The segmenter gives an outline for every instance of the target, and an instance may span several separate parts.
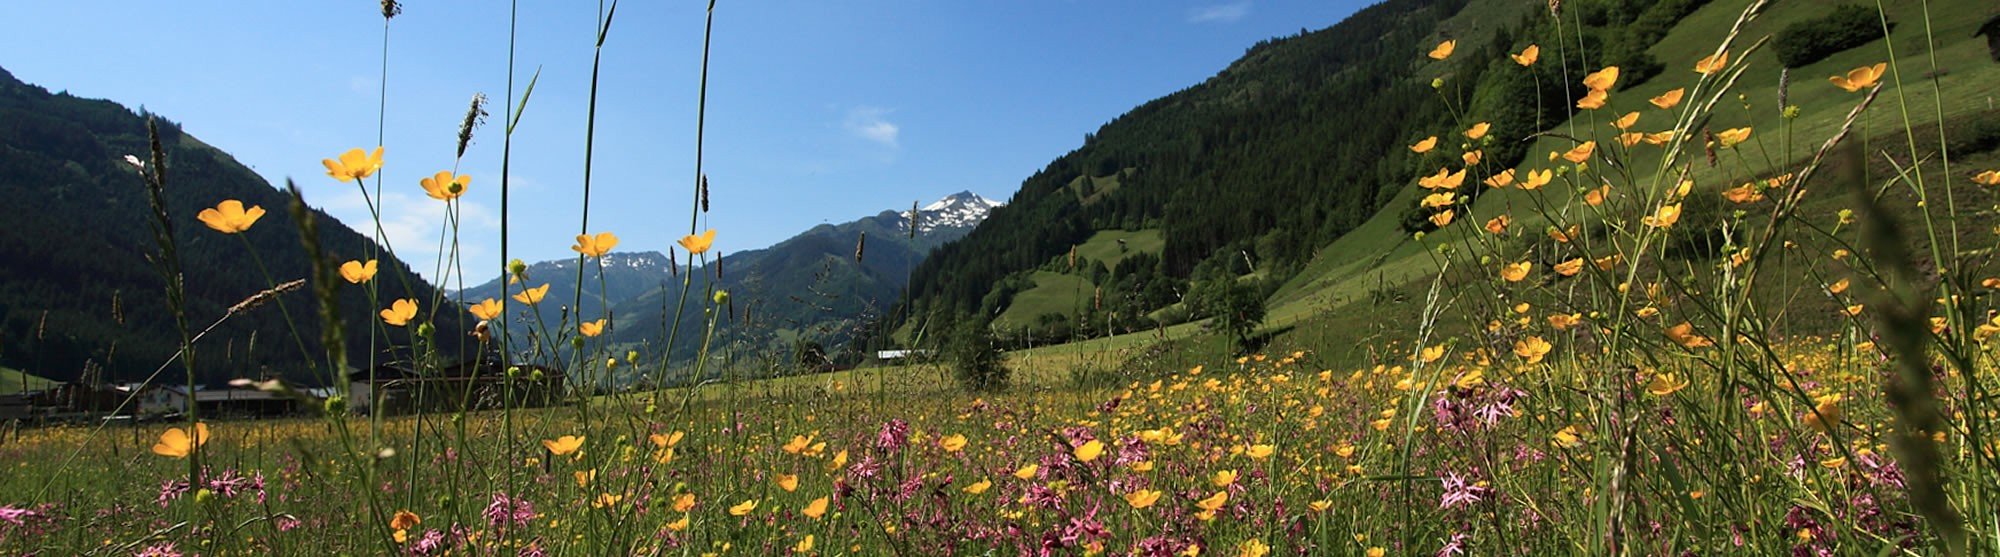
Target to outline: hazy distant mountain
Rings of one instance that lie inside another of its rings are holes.
[[[666,255],[656,251],[640,252],[616,252],[605,255],[601,263],[587,262],[585,266],[584,286],[579,303],[576,287],[578,258],[572,257],[535,263],[527,268],[530,286],[549,285],[543,316],[550,328],[558,326],[564,315],[563,308],[581,307],[581,312],[571,311],[567,323],[572,325],[577,322],[573,315],[590,316],[592,321],[603,314],[604,308],[631,301],[660,286],[663,280],[671,274],[671,262]],[[502,298],[501,283],[498,279],[454,293],[468,304],[489,298]],[[506,293],[520,292],[518,286]],[[601,284],[598,269],[602,269]]]
[[[794,340],[809,339],[832,345],[853,337],[864,320],[893,306],[915,265],[936,248],[964,236],[1003,203],[960,191],[917,209],[916,234],[910,234],[910,211],[892,209],[847,223],[819,225],[767,248],[721,255],[722,282],[717,287],[731,291],[736,314],[718,327],[716,346],[736,351],[784,347]],[[591,320],[603,316],[606,306],[612,309],[616,342],[657,349],[670,335],[675,304],[683,283],[666,257],[658,252],[612,253],[604,259],[601,292],[594,264],[587,267],[580,313]],[[542,318],[549,327],[574,326],[574,316],[561,324],[562,309],[575,302],[575,257],[532,264],[528,271],[530,285],[551,284]],[[683,313],[680,336],[676,340],[675,359],[690,357],[699,347],[700,310],[691,302]],[[501,295],[498,280],[464,290],[463,300],[473,301]],[[693,284],[690,292],[706,292],[706,284]]]

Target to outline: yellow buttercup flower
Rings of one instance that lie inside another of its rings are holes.
[[[1533,266],[1532,262],[1523,260],[1519,262],[1503,265],[1500,271],[1500,277],[1509,282],[1520,282],[1526,278]]]
[[[1591,158],[1596,148],[1596,141],[1587,141],[1562,154],[1562,158],[1573,163],[1582,164]]]
[[[1073,455],[1078,460],[1086,463],[1094,461],[1104,452],[1105,446],[1101,441],[1093,439],[1078,446],[1073,450]]]
[[[1218,510],[1227,503],[1229,496],[1227,491],[1219,491],[1214,494],[1197,502],[1197,507],[1209,512],[1213,512]]]
[[[260,206],[252,206],[246,210],[242,202],[234,199],[226,199],[213,208],[206,208],[198,213],[197,219],[212,229],[225,234],[234,234],[246,231],[266,213]]]
[[[1608,100],[1608,92],[1601,89],[1592,89],[1583,97],[1577,101],[1576,107],[1581,109],[1592,110],[1602,108]]]
[[[689,526],[691,517],[684,514],[681,518],[675,521],[668,523],[667,526],[670,530],[678,532],[683,531]]]
[[[407,299],[399,299],[394,301],[391,307],[380,312],[380,316],[385,323],[392,326],[405,326],[418,314],[418,306],[415,300]]]
[[[1725,51],[1720,53],[1708,56],[1696,62],[1692,71],[1704,75],[1711,75],[1727,67],[1729,57],[1729,53]]]
[[[584,235],[576,235],[576,245],[570,246],[572,250],[589,257],[603,257],[620,241],[613,233],[603,232],[594,236]]]
[[[781,489],[787,492],[792,492],[797,489],[799,481],[798,476],[794,474],[776,474],[774,483]]]
[[[1971,180],[1976,184],[1989,187],[1994,186],[2000,186],[2000,170],[1985,170],[1975,175]]]
[[[755,510],[758,504],[755,499],[749,499],[732,506],[728,509],[728,513],[732,516],[737,516],[739,517],[747,515]]]
[[[413,512],[406,510],[398,510],[392,517],[389,524],[391,529],[396,530],[406,530],[412,528],[421,524],[421,517]]]
[[[496,318],[500,315],[501,309],[501,303],[495,299],[487,298],[468,307],[469,312],[477,318],[481,320],[491,320]]]
[[[1539,46],[1532,44],[1525,47],[1519,54],[1509,54],[1513,61],[1524,67],[1530,66],[1536,63],[1539,58]]]
[[[584,337],[597,337],[602,333],[607,323],[607,319],[599,319],[594,321],[578,323],[579,331]]]
[[[1122,496],[1129,506],[1135,509],[1143,509],[1152,506],[1161,496],[1163,492],[1156,490],[1138,490]]]
[[[974,495],[980,494],[986,491],[991,487],[992,483],[989,479],[983,479],[978,482],[969,485],[962,489],[963,492]]]
[[[1441,344],[1439,345],[1426,346],[1419,350],[1418,356],[1418,360],[1423,363],[1432,363],[1442,358],[1445,354],[1447,350],[1447,346]]]
[[[1551,444],[1559,448],[1575,448],[1581,446],[1583,442],[1581,434],[1577,428],[1573,426],[1567,426],[1552,435]]]
[[[1685,322],[1669,327],[1665,330],[1665,334],[1669,339],[1686,348],[1692,349],[1712,346],[1713,342],[1706,337],[1694,333],[1692,323]]]
[[[1538,336],[1531,336],[1516,342],[1514,349],[1516,355],[1530,364],[1539,364],[1553,347],[1550,343]]]
[[[1450,206],[1456,201],[1458,195],[1448,192],[1442,192],[1440,193],[1430,194],[1421,200],[1420,206],[1427,208],[1436,208]]]
[[[1413,152],[1421,154],[1432,150],[1435,146],[1438,140],[1436,136],[1431,136],[1414,144],[1409,147]]]
[[[1609,91],[1616,83],[1621,72],[1617,66],[1610,66],[1587,75],[1583,81],[1584,85],[1594,91]]]
[[[1585,196],[1585,203],[1590,206],[1599,206],[1607,200],[1610,192],[1610,184],[1606,184],[1597,188],[1588,191]]]
[[[1490,129],[1490,122],[1478,122],[1464,132],[1464,136],[1471,140],[1478,140],[1486,136]]]
[[[155,454],[174,458],[185,458],[199,447],[205,444],[209,437],[209,431],[205,423],[198,422],[193,427],[194,435],[189,435],[187,431],[180,428],[170,428],[161,434],[159,440],[151,449]]]
[[[1506,169],[1490,177],[1483,181],[1486,186],[1497,188],[1505,188],[1513,183],[1517,172],[1513,169]]]
[[[1640,112],[1632,111],[1614,121],[1610,124],[1621,130],[1628,129],[1637,122],[1640,116]]]
[[[1664,205],[1657,209],[1654,214],[1642,218],[1642,223],[1649,227],[1660,228],[1667,228],[1673,226],[1679,219],[1681,212],[1681,204],[1675,202],[1674,204]]]
[[[1747,127],[1735,128],[1716,133],[1717,140],[1721,148],[1731,148],[1746,141],[1751,134],[1753,128]]]
[[[1520,186],[1523,190],[1532,190],[1537,189],[1551,182],[1553,177],[1553,171],[1548,169],[1538,171],[1532,170],[1528,172],[1527,176]]]
[[[1488,221],[1485,225],[1485,229],[1492,234],[1504,234],[1511,223],[1511,218],[1506,215],[1499,215]]]
[[[1270,458],[1275,452],[1275,447],[1270,444],[1256,444],[1251,446],[1245,451],[1245,455],[1256,460],[1262,460]]]
[[[584,443],[586,438],[582,436],[565,435],[555,439],[542,441],[543,446],[552,454],[558,456],[570,455],[577,452]]]
[[[1039,470],[1039,465],[1031,463],[1018,469],[1014,472],[1014,476],[1019,479],[1026,480],[1034,478]]]
[[[664,448],[671,448],[677,445],[685,436],[685,432],[679,431],[675,431],[669,434],[661,434],[657,433],[649,435],[649,441],[657,447]]]
[[[793,547],[795,553],[803,554],[811,552],[814,547],[814,535],[808,534]]]
[[[377,146],[372,153],[367,153],[359,148],[351,149],[341,155],[337,159],[323,159],[323,165],[327,168],[329,177],[344,181],[364,179],[372,175],[382,167],[383,147]]]
[[[1653,97],[1648,101],[1659,109],[1670,109],[1679,104],[1683,98],[1685,93],[1685,88],[1677,88]]]
[[[1584,262],[1582,258],[1575,258],[1555,264],[1552,268],[1558,274],[1565,277],[1577,275],[1581,270]]]
[[[1839,392],[1816,397],[1814,408],[1802,416],[1802,421],[1810,427],[1823,432],[1828,431],[1842,422],[1843,418],[1843,412],[1839,404],[1844,397]]]
[[[1848,92],[1856,92],[1874,86],[1886,72],[1886,63],[1878,63],[1871,66],[1858,67],[1848,71],[1845,75],[1829,77],[1829,81],[1838,87]]]
[[[1756,185],[1752,183],[1745,183],[1736,187],[1725,190],[1720,194],[1727,200],[1738,204],[1751,203],[1764,199],[1764,196]]]
[[[1436,190],[1441,189],[1455,189],[1462,185],[1466,172],[1465,168],[1453,173],[1448,168],[1440,168],[1436,174],[1418,178],[1418,185],[1426,189]]]
[[[440,171],[434,175],[420,179],[420,185],[429,197],[437,200],[448,201],[455,199],[463,195],[469,186],[471,175],[456,175],[450,171]]]
[[[824,496],[811,501],[807,506],[802,509],[801,513],[810,518],[817,519],[821,518],[828,510],[829,498]]]
[[[1235,483],[1240,474],[1235,470],[1221,470],[1216,472],[1210,477],[1211,484],[1217,487],[1225,487]]]
[[[1580,323],[1582,319],[1581,313],[1573,313],[1571,314],[1551,314],[1547,319],[1551,327],[1560,330],[1565,330]]]
[[[340,275],[350,283],[357,284],[368,282],[377,274],[378,264],[377,260],[372,259],[365,262],[354,260],[347,261],[340,266],[338,270]]]
[[[791,440],[784,445],[780,447],[782,451],[792,454],[799,454],[811,446],[811,438],[804,435],[795,435]]]
[[[1449,57],[1455,50],[1456,41],[1452,40],[1447,40],[1440,43],[1427,54],[1431,59],[1438,60],[1443,60]]]
[[[1646,388],[1647,392],[1655,396],[1663,397],[1668,396],[1686,387],[1690,384],[1687,380],[1670,373],[1656,374],[1651,380]]]
[[[1239,546],[1239,557],[1266,557],[1271,551],[1268,545],[1257,539],[1252,539],[1244,542]]]
[[[1547,234],[1551,239],[1561,243],[1568,243],[1579,234],[1579,225],[1571,225],[1567,230],[1563,230],[1552,227],[1547,229]]]
[[[1448,225],[1455,219],[1455,211],[1447,210],[1431,215],[1428,220],[1436,226],[1441,228]]]
[[[544,299],[549,289],[550,285],[546,283],[538,287],[524,289],[522,292],[514,294],[513,299],[529,305],[537,304]]]
[[[699,235],[688,235],[679,240],[678,244],[688,251],[692,255],[698,255],[707,252],[712,246],[717,231],[710,229]]]
[[[1973,337],[1975,341],[1984,344],[1996,334],[2000,334],[2000,315],[1993,319],[1979,325],[1974,328]]]
[[[677,512],[688,512],[696,505],[696,498],[694,494],[690,493],[685,493],[677,496],[673,499],[672,508]]]
[[[947,452],[959,452],[963,450],[968,443],[967,438],[961,434],[954,434],[940,439],[939,446]]]

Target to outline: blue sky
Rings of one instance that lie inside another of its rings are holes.
[[[706,171],[712,182],[713,211],[704,226],[718,229],[719,250],[762,248],[822,222],[841,222],[966,190],[1003,200],[1029,175],[1125,110],[1211,77],[1258,40],[1331,25],[1366,3],[1361,1],[1177,0],[1095,1],[723,0],[717,8],[709,93]],[[277,183],[293,177],[312,201],[358,229],[369,220],[356,188],[328,179],[319,161],[349,148],[376,145],[383,25],[375,2],[243,2],[10,2],[0,15],[16,23],[0,41],[0,64],[24,81],[86,97],[107,98],[164,115]],[[384,222],[401,257],[430,276],[444,207],[423,195],[417,179],[452,166],[455,130],[473,93],[489,95],[494,116],[479,132],[459,170],[474,177],[463,207],[467,285],[495,275],[501,263],[499,173],[507,68],[505,1],[417,1],[389,24]],[[629,1],[620,5],[603,52],[589,231],[618,233],[621,250],[663,250],[688,231],[703,0]],[[515,95],[538,68],[542,76],[514,138],[509,257],[532,261],[567,257],[582,214],[583,136],[597,2],[522,1]]]

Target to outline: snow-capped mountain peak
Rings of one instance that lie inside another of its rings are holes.
[[[665,272],[671,264],[665,255],[655,251],[643,252],[615,252],[609,253],[602,257],[600,262],[596,263],[607,269],[628,268],[643,271],[652,271]],[[572,269],[577,261],[574,257],[546,261],[541,264],[550,265],[557,269]]]
[[[927,233],[940,228],[967,228],[978,224],[995,208],[1003,206],[1004,202],[989,200],[967,190],[946,196],[918,209],[917,224],[919,233]],[[905,227],[910,217],[910,211],[903,211],[898,214],[905,219]]]

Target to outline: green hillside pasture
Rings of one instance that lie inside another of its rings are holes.
[[[51,380],[10,368],[0,367],[0,394],[39,390],[53,387],[58,384]]]
[[[1005,329],[1032,326],[1038,317],[1045,314],[1057,314],[1068,315],[1090,303],[1090,298],[1093,294],[1093,287],[1084,277],[1048,271],[1036,271],[1032,276],[1035,287],[1019,293],[995,321],[995,327]]]
[[[1549,226],[1549,221],[1520,208],[1530,206],[1528,194],[1512,188],[1481,196],[1473,211],[1420,245],[1397,226],[1403,210],[1415,202],[1422,190],[1412,185],[1364,225],[1333,242],[1271,298],[1271,323],[1281,323],[1361,299],[1378,290],[1389,292],[1434,275],[1435,265],[1422,245],[1461,241],[1485,219],[1508,211],[1519,230],[1540,232]],[[1846,114],[1863,96],[1833,87],[1826,78],[1859,66],[1888,60],[1887,43],[1878,40],[1792,72],[1786,101],[1800,109],[1787,137],[1778,96],[1780,65],[1768,48],[1750,54],[1743,79],[1718,104],[1709,129],[1754,128],[1751,140],[1737,149],[1745,164],[1695,165],[1696,195],[1711,195],[1750,178],[1730,172],[1767,166],[1763,161],[1802,160],[1837,130]],[[1935,18],[1932,33],[1943,39],[1936,54],[1939,71],[1931,71],[1930,53],[1923,49],[1922,5],[1915,2],[1890,2],[1891,21],[1899,22],[1890,37],[1895,46],[1903,87],[1888,86],[1856,126],[1855,134],[1877,140],[1875,151],[1907,152],[1901,133],[1905,105],[1919,137],[1934,142],[1941,90],[1944,118],[1957,121],[1993,110],[1990,83],[2000,81],[2000,64],[1991,59],[1984,42],[1971,38],[1980,18]],[[1693,62],[1708,54],[1739,13],[1740,6],[1718,2],[1697,10],[1650,50],[1669,69],[1646,83],[1614,93],[1605,109],[1581,112],[1553,130],[1596,138],[1601,148],[1619,149],[1610,121],[1633,110],[1642,114],[1634,131],[1668,130],[1702,96],[1694,88]],[[1761,37],[1818,11],[1808,3],[1777,4],[1747,28],[1734,49],[1738,53]],[[1568,140],[1545,136],[1535,143],[1518,172],[1551,167],[1546,155],[1573,147]],[[1642,186],[1660,165],[1662,149],[1641,143],[1629,152],[1630,165]],[[1932,13],[1980,13],[1989,8],[1976,0],[1933,1]],[[1646,102],[1654,96],[1682,86],[1689,88],[1686,100],[1671,110],[1659,110]],[[1559,204],[1568,193],[1561,178],[1541,191]],[[1534,71],[1562,71],[1544,63]],[[1937,75],[1936,92],[1928,76]],[[1954,171],[1969,167],[1954,161]],[[1439,158],[1440,166],[1457,162]],[[1929,181],[1945,178],[1932,172]],[[1883,82],[1897,78],[1893,71]]]
[[[1078,201],[1086,205],[1093,203],[1121,187],[1123,178],[1133,172],[1135,168],[1126,168],[1116,173],[1104,176],[1080,176],[1070,181],[1067,187],[1071,192],[1075,194]],[[1089,180],[1089,191],[1085,191],[1084,180]]]
[[[1077,246],[1077,256],[1096,262],[1102,262],[1108,268],[1114,266],[1128,256],[1138,253],[1147,253],[1160,254],[1164,247],[1164,240],[1159,229],[1144,229],[1139,231],[1105,230],[1096,232],[1087,241]],[[1121,239],[1125,242],[1123,249],[1118,245]]]

